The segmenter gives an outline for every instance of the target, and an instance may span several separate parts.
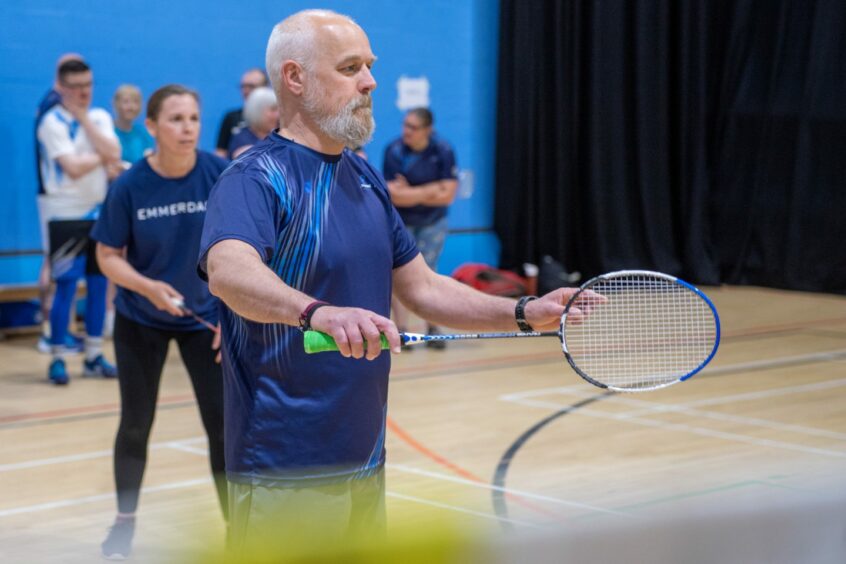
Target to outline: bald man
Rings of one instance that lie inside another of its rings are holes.
[[[538,299],[513,300],[485,295],[429,269],[393,205],[381,174],[349,149],[364,145],[373,133],[372,96],[377,83],[371,71],[376,59],[366,34],[351,18],[324,10],[295,13],[274,28],[267,46],[267,71],[279,102],[280,127],[224,173],[209,198],[198,269],[208,277],[211,292],[224,302],[222,315],[227,477],[230,483],[230,545],[236,552],[284,547],[288,542],[327,542],[384,530],[384,472],[387,398],[390,354],[380,352],[380,333],[385,335],[392,353],[400,353],[401,339],[389,316],[392,290],[416,315],[450,327],[487,330],[550,329],[557,327],[571,289],[562,289]],[[304,354],[302,331],[311,329],[327,332],[338,344],[341,353]]]

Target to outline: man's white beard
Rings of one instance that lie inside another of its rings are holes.
[[[370,95],[362,95],[352,100],[334,114],[328,112],[322,107],[326,95],[319,87],[315,86],[306,91],[303,101],[304,108],[324,134],[352,149],[360,147],[369,142],[375,129],[375,121],[372,114],[372,100]]]

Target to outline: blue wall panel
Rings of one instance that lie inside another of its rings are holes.
[[[140,86],[145,95],[167,82],[180,82],[199,90],[203,100],[201,148],[212,150],[219,122],[225,111],[240,105],[238,82],[244,68],[263,65],[266,40],[274,24],[299,9],[314,7],[313,2],[256,0],[246,3],[212,0],[194,0],[137,2],[30,0],[23,2],[3,2],[0,11],[0,84],[4,93],[0,119],[0,252],[40,248],[35,201],[35,175],[33,121],[35,105],[52,83],[56,58],[65,51],[82,52],[95,71],[94,105],[111,109],[110,98],[118,84],[129,82]],[[487,228],[492,225],[498,0],[403,2],[388,0],[355,1],[325,0],[321,6],[352,15],[368,33],[378,61],[374,69],[379,86],[374,93],[376,135],[367,149],[372,161],[381,168],[383,147],[399,133],[403,112],[397,108],[397,81],[402,77],[425,78],[429,81],[431,106],[436,116],[436,129],[455,146],[460,168],[473,180],[471,197],[458,200],[451,211],[451,225],[458,228]],[[495,262],[499,250],[494,237],[486,234],[456,236],[465,241],[448,242],[444,265],[470,261]],[[35,281],[37,259],[0,260],[0,283]]]

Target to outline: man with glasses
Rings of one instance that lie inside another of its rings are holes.
[[[247,125],[243,117],[243,107],[229,111],[224,117],[220,127],[216,146],[215,153],[222,158],[228,158],[229,146],[231,138]],[[248,70],[242,75],[239,87],[241,92],[242,99],[245,101],[256,88],[268,86],[268,80],[266,75],[262,69],[258,68],[253,68]]]
[[[58,385],[68,384],[69,379],[64,358],[71,307],[79,278],[85,275],[87,293],[85,318],[86,332],[83,372],[84,376],[116,377],[116,369],[102,356],[102,334],[106,302],[106,279],[98,271],[93,257],[87,258],[88,243],[87,232],[105,196],[108,182],[106,168],[120,162],[121,150],[110,114],[101,108],[91,108],[93,89],[93,75],[89,66],[80,59],[71,59],[59,65],[57,90],[62,102],[46,112],[37,129],[37,138],[41,151],[40,168],[45,194],[40,201],[42,224],[42,241],[49,246],[52,276],[56,284],[56,291],[50,314],[50,341],[53,358],[48,373],[49,380]]]
[[[403,118],[402,135],[386,147],[383,163],[383,172],[392,201],[413,237],[428,266],[436,271],[447,233],[447,208],[454,200],[458,185],[456,160],[451,146],[443,139],[438,137],[433,130],[434,116],[428,108],[410,109]],[[408,330],[408,313],[402,304],[396,299],[391,303],[394,320],[400,331]],[[444,349],[446,341],[427,341],[428,348]],[[430,334],[438,334],[438,328],[430,324],[427,330]]]
[[[37,139],[37,131],[43,117],[52,109],[61,102],[58,70],[63,63],[72,60],[84,61],[83,57],[77,53],[70,52],[60,56],[56,64],[56,72],[53,85],[40,101],[37,108],[34,126],[35,152],[35,162],[37,177],[37,200],[39,208],[39,214],[41,215],[41,201],[45,194],[44,185],[41,173],[41,164],[42,148]],[[44,259],[38,277],[39,296],[42,330],[37,345],[38,351],[46,354],[51,352],[49,333],[50,304],[52,300],[52,287],[49,260]],[[82,340],[68,333],[66,345],[68,352],[82,353],[83,348]],[[46,224],[42,218],[43,230],[46,230]],[[45,240],[42,244],[46,250],[47,243]]]

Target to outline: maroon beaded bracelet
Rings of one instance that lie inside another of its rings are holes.
[[[299,327],[302,332],[311,330],[311,319],[316,310],[322,307],[332,305],[326,302],[317,300],[307,305],[300,315],[299,320]]]

